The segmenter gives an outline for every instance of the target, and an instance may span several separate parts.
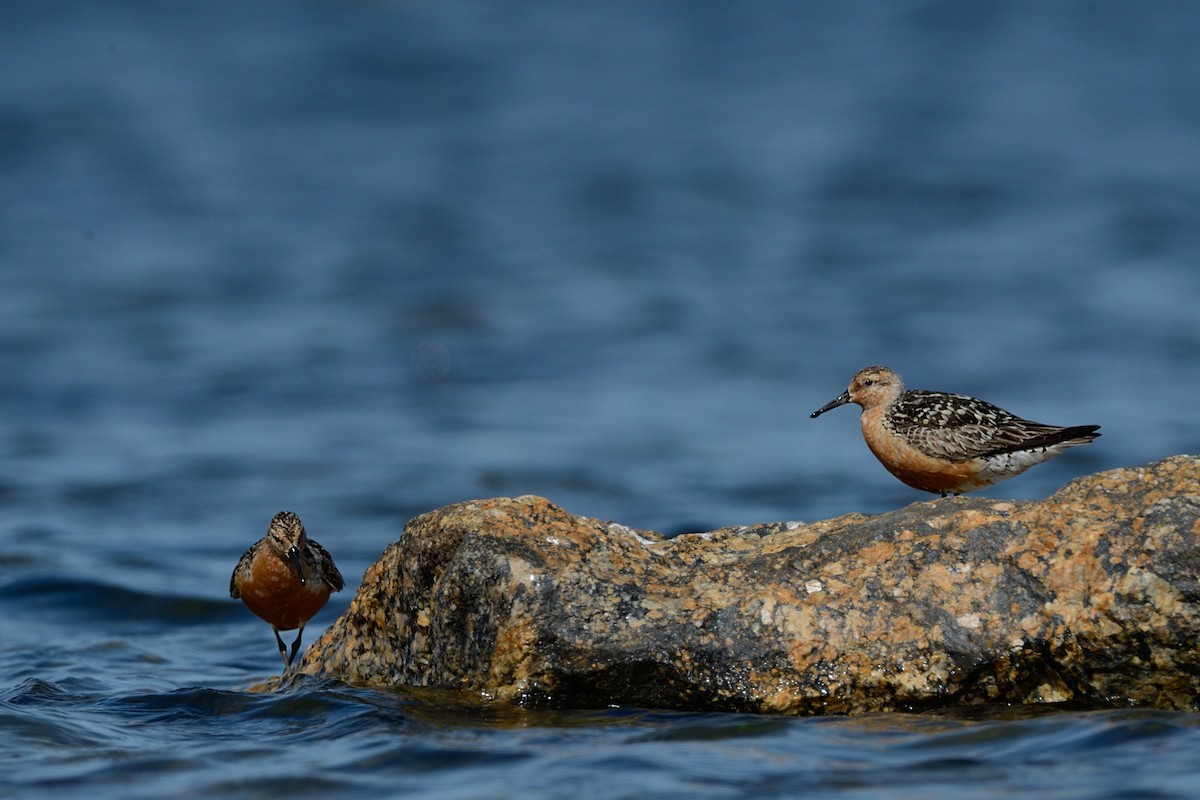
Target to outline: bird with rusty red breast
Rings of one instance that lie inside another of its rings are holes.
[[[272,626],[287,673],[299,649],[305,625],[326,604],[331,593],[345,588],[343,578],[328,551],[314,540],[309,539],[299,516],[289,511],[281,511],[271,520],[266,534],[243,554],[232,574],[230,584],[230,597],[242,600],[249,610]],[[279,631],[298,630],[289,654]]]
[[[811,414],[813,419],[838,406],[853,402],[861,407],[860,426],[869,449],[890,473],[909,486],[946,497],[984,488],[1061,454],[1065,449],[1089,443],[1100,436],[1098,425],[1056,426],[1025,420],[983,400],[963,395],[907,389],[900,375],[885,366],[870,366],[857,372],[846,391]]]

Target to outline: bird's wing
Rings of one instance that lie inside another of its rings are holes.
[[[966,396],[933,392],[909,391],[897,404],[891,416],[892,426],[919,450],[933,457],[959,461],[1053,444],[1054,434],[1064,429],[1023,419],[987,402]]]
[[[237,578],[239,573],[248,568],[253,559],[258,544],[256,543],[243,553],[231,575],[230,582],[230,596],[234,599],[238,599],[242,596],[237,585]]]
[[[333,591],[341,591],[344,587],[344,580],[330,554],[321,544],[308,538],[307,543],[311,548],[314,555],[321,565],[324,581],[330,586]]]

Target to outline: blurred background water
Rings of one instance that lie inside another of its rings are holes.
[[[1188,2],[1004,3],[429,2],[36,2],[9,0],[0,10],[0,788],[9,797],[344,796],[356,790],[435,797],[632,797],[650,794],[858,797],[1188,797],[1200,794],[1196,716],[1125,710],[793,720],[635,710],[523,712],[422,693],[379,693],[314,682],[275,697],[241,691],[279,666],[269,629],[226,595],[230,569],[278,509],[291,508],[335,555],[349,585],[314,622],[309,639],[349,603],[361,574],[413,515],[456,500],[535,492],[579,513],[670,533],[744,523],[883,512],[926,497],[891,479],[862,444],[854,407],[809,420],[865,364],[888,363],[915,387],[970,393],[1045,423],[1103,425],[1104,438],[985,492],[1000,498],[1042,498],[1076,476],[1199,450],[1200,336],[1200,7]]]

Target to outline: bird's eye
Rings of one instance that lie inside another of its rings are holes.
[[[876,382],[872,379],[864,379],[863,384],[865,386],[871,386]]]

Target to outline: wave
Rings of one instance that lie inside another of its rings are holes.
[[[45,576],[17,579],[0,585],[0,605],[14,612],[79,622],[102,621],[107,623],[149,620],[171,625],[202,625],[240,618],[242,611],[239,605],[223,599],[144,592],[101,581]]]

